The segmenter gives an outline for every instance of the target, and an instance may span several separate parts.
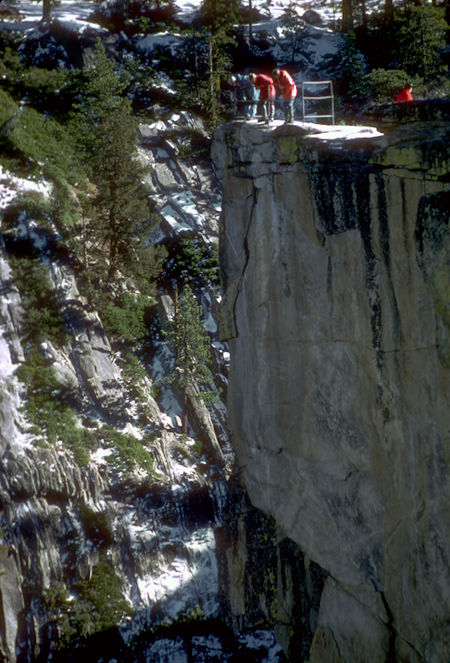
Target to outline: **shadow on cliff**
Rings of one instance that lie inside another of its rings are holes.
[[[51,657],[52,663],[100,663],[112,661],[123,663],[158,663],[162,661],[174,661],[192,663],[198,661],[221,662],[226,661],[237,663],[244,661],[248,663],[262,663],[268,656],[268,644],[274,646],[275,642],[262,639],[259,646],[252,636],[257,631],[249,632],[247,635],[233,632],[220,618],[213,619],[182,619],[169,625],[159,625],[142,632],[127,643],[123,641],[117,628],[113,628],[94,634],[58,651],[47,650],[34,659],[34,663],[46,663]],[[282,663],[288,660],[281,651],[271,660]]]

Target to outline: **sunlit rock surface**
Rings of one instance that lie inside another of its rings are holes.
[[[316,563],[331,575],[325,582],[310,659],[314,663],[398,660],[440,662],[448,656],[449,633],[447,624],[449,600],[448,550],[449,274],[449,115],[447,102],[435,102],[430,120],[424,102],[405,123],[398,108],[377,118],[377,128],[318,127],[299,123],[286,127],[276,123],[267,128],[240,122],[231,123],[217,129],[212,152],[224,195],[221,258],[225,291],[222,312],[222,336],[229,341],[231,356],[229,403],[233,441],[252,503],[274,517],[278,525]]]

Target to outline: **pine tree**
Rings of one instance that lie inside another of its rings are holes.
[[[364,56],[358,49],[355,33],[353,31],[345,34],[340,52],[342,71],[340,83],[342,87],[343,98],[353,103],[364,98],[367,92],[367,82],[365,76],[366,62]]]
[[[435,80],[445,73],[446,68],[442,61],[441,55],[445,45],[446,30],[450,29],[445,19],[445,12],[444,8],[429,6],[418,6],[410,9],[402,26],[399,33],[400,53],[402,60],[402,67],[410,73],[419,75],[427,82]]]
[[[206,39],[207,47],[208,95],[207,108],[212,129],[217,125],[220,115],[220,107],[219,98],[222,80],[227,77],[231,67],[231,59],[226,50],[235,43],[231,33],[234,25],[239,22],[241,14],[241,0],[204,0],[201,7],[201,12],[204,22],[203,33]]]
[[[228,32],[234,24],[239,23],[241,15],[241,0],[204,0],[201,7],[201,13],[206,24],[211,27],[212,31],[214,32],[220,29],[224,29]]]
[[[125,101],[115,114],[105,116],[100,126],[103,137],[96,156],[98,167],[95,174],[95,179],[97,186],[97,194],[94,199],[98,232],[108,247],[109,257],[109,269],[107,277],[109,281],[115,277],[120,261],[124,262],[128,258],[132,247],[136,240],[136,222],[142,221],[149,216],[149,209],[143,193],[142,179],[144,174],[144,169],[136,159],[136,127],[130,112],[129,102]]]
[[[187,397],[189,389],[196,386],[199,382],[206,381],[211,375],[208,365],[211,358],[210,342],[202,323],[202,310],[196,299],[190,286],[186,284],[180,296],[175,290],[174,316],[165,333],[168,343],[174,354],[174,367],[167,378],[168,382],[173,384],[183,393],[183,432],[187,433]]]
[[[130,101],[121,95],[124,87],[114,70],[114,63],[107,58],[103,45],[98,41],[96,47],[95,64],[88,73],[85,93],[79,105],[74,127],[82,150],[85,163],[89,169],[92,183],[96,186],[90,198],[86,216],[89,220],[86,229],[86,240],[98,247],[106,259],[106,269],[101,270],[100,279],[106,282],[113,280],[120,266],[135,266],[138,253],[142,253],[142,239],[145,232],[150,230],[151,216],[147,196],[142,183],[146,171],[137,158],[136,122],[132,115]]]

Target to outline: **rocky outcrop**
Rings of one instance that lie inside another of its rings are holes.
[[[224,194],[221,257],[225,290],[221,329],[230,346],[229,414],[234,444],[252,503],[274,517],[281,530],[327,573],[309,659],[312,663],[405,661],[439,663],[447,658],[450,635],[447,624],[449,597],[448,545],[449,279],[448,264],[449,138],[448,107],[442,102],[431,125],[423,106],[408,123],[390,121],[375,128],[320,127],[304,124],[266,128],[235,122],[217,129],[212,153]]]
[[[288,648],[300,614],[313,614],[306,632],[311,641],[322,585],[321,570],[306,561],[295,544],[280,533],[272,520],[249,505],[238,481],[226,482],[235,458],[229,442],[226,407],[222,395],[205,401],[194,386],[187,393],[189,436],[182,434],[180,415],[182,396],[163,381],[173,362],[161,332],[174,307],[170,295],[161,285],[141,363],[126,364],[124,354],[131,346],[108,337],[98,313],[90,309],[80,290],[76,258],[49,220],[45,222],[17,199],[17,192],[30,190],[48,198],[51,187],[1,171],[0,188],[0,662],[25,661],[77,663],[83,658],[90,661],[119,660],[123,662],[178,660],[260,661],[263,656],[274,663],[285,658],[274,636],[274,626]],[[180,158],[175,140],[202,139],[201,124],[185,113],[140,128],[140,158],[148,164],[153,203],[162,220],[151,236],[154,241],[176,240],[178,232],[197,233],[205,243],[217,240],[220,196],[210,164],[191,157]],[[204,287],[199,294],[212,344],[214,367],[210,388],[227,392],[227,346],[217,340],[217,292]],[[49,282],[38,281],[47,294],[29,314],[38,286],[30,293],[20,275],[33,282],[31,268],[36,257]],[[56,415],[65,425],[56,427],[56,435],[45,435],[50,420]],[[66,331],[47,338],[48,318]]]

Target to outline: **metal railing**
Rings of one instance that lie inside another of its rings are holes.
[[[303,121],[308,121],[307,118],[331,118],[331,121],[334,126],[335,120],[334,101],[333,82],[330,80],[323,81],[302,81],[302,113]],[[330,113],[324,114],[322,113],[306,112],[306,105],[309,100],[319,101],[320,100],[330,100]],[[318,86],[326,87],[329,93],[324,95],[319,93],[318,95],[305,94],[305,88],[308,86]]]

